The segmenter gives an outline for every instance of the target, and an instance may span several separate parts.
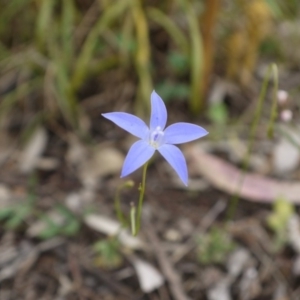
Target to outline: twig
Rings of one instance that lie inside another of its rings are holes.
[[[96,277],[99,281],[103,282],[109,289],[115,293],[117,293],[120,295],[124,296],[128,299],[136,299],[140,298],[138,297],[134,294],[133,290],[124,285],[113,278],[107,274],[96,269],[88,263],[83,263],[81,266],[85,271],[91,274]]]
[[[15,249],[18,255],[14,257],[11,257],[12,261],[8,266],[2,268],[0,272],[0,282],[13,277],[16,273],[24,275],[34,264],[42,253],[53,249],[62,245],[66,240],[59,238],[53,238],[53,239],[43,242],[34,247],[30,247],[25,249],[19,248]]]
[[[198,230],[200,233],[204,233],[211,227],[213,223],[221,213],[225,210],[226,206],[226,205],[225,201],[221,200],[219,200],[208,212],[203,218],[200,223]]]
[[[182,286],[181,278],[173,267],[169,259],[166,254],[162,248],[156,235],[151,226],[148,226],[147,235],[150,241],[154,251],[153,251],[157,258],[159,264],[170,285],[171,292],[174,298],[174,299],[179,300],[191,300],[190,299],[185,293]]]
[[[219,200],[208,212],[203,218],[200,222],[196,229],[193,231],[201,235],[205,234],[206,231],[211,227],[213,223],[221,213],[225,210],[226,206],[226,205],[225,201],[221,200]],[[181,260],[186,254],[193,250],[196,246],[194,239],[194,236],[192,235],[185,244],[185,248],[183,249],[173,257],[172,261],[177,262]]]
[[[76,293],[80,300],[82,300],[84,299],[82,293],[81,293],[83,285],[83,282],[80,267],[78,263],[78,258],[76,258],[77,256],[72,246],[68,248],[68,263],[70,272],[74,282],[74,285]]]

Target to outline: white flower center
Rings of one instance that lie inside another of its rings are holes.
[[[149,140],[149,144],[156,149],[163,143],[164,139],[164,133],[160,126],[158,126],[151,132],[150,133]]]

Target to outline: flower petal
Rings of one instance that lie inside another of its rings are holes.
[[[185,158],[183,154],[179,148],[173,145],[170,145],[166,144],[158,148],[158,150],[161,154],[168,162],[174,169],[177,173],[182,181],[187,187],[188,181],[188,175],[187,166]]]
[[[200,126],[194,124],[181,122],[182,123],[176,123],[169,126],[165,129],[164,134],[164,139],[165,143],[170,144],[179,144],[189,142],[202,137],[208,134],[208,133],[205,129]]]
[[[147,136],[149,131],[148,127],[143,120],[131,114],[126,113],[122,112],[114,112],[110,113],[106,113],[102,114],[102,116],[108,119],[120,127],[133,135],[142,139],[145,139]]]
[[[122,170],[121,175],[121,177],[127,176],[129,174],[133,172],[145,163],[151,158],[155,151],[156,150],[152,147],[146,142],[142,140],[139,140],[132,145],[125,159]]]
[[[163,130],[165,127],[167,120],[167,112],[166,107],[163,100],[161,98],[154,90],[151,95],[151,109],[150,126],[150,130],[154,130],[158,127],[159,127]]]

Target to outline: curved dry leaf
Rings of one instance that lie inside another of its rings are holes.
[[[193,145],[186,147],[184,152],[191,165],[193,165],[194,171],[197,172],[208,180],[212,185],[221,190],[230,194],[238,193],[242,197],[249,200],[259,202],[272,202],[279,197],[283,197],[293,203],[300,204],[300,182],[295,182],[281,181],[273,179],[254,173],[247,173],[243,174],[242,170],[241,170],[229,163],[213,155],[204,152],[199,144],[193,144]]]

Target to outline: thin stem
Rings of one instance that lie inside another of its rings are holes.
[[[277,116],[277,106],[278,100],[277,96],[278,92],[278,84],[279,86],[278,79],[278,69],[276,64],[272,64],[270,67],[270,68],[273,73],[274,88],[273,91],[273,100],[271,110],[271,116],[269,122],[267,132],[268,130],[268,135],[271,139],[273,136],[274,126],[275,120]]]
[[[265,101],[266,97],[267,88],[270,81],[271,74],[273,74],[274,86],[274,90],[273,94],[271,114],[268,129],[268,133],[269,137],[272,134],[274,122],[277,114],[277,103],[278,81],[278,72],[276,64],[271,64],[268,69],[263,82],[256,108],[253,121],[251,125],[249,138],[247,148],[247,152],[243,161],[242,168],[242,173],[240,179],[238,183],[238,187],[236,192],[231,198],[229,206],[227,213],[227,221],[231,220],[235,213],[239,200],[239,191],[242,187],[246,172],[248,168],[250,159],[252,152],[254,143],[254,139],[256,135],[257,130],[259,121],[261,118],[263,105]]]
[[[140,228],[141,218],[142,208],[144,197],[145,192],[146,176],[148,164],[148,162],[146,162],[143,168],[142,182],[139,188],[140,192],[139,200],[138,204],[136,220],[136,230],[135,235],[139,232]]]
[[[126,223],[126,218],[122,212],[122,211],[120,203],[120,192],[123,187],[122,185],[122,187],[118,187],[115,198],[114,205],[115,210],[117,215],[117,217],[120,223],[125,227],[127,222]]]
[[[138,231],[137,232],[136,219],[136,209],[134,203],[131,203],[130,218],[131,227],[131,231],[133,236],[136,236]]]
[[[129,180],[117,188],[116,194],[114,200],[114,207],[119,221],[122,225],[123,227],[127,227],[128,223],[128,222],[126,219],[126,217],[122,211],[121,205],[120,202],[120,194],[123,189],[127,188],[131,188],[134,186],[134,182],[131,180]]]

